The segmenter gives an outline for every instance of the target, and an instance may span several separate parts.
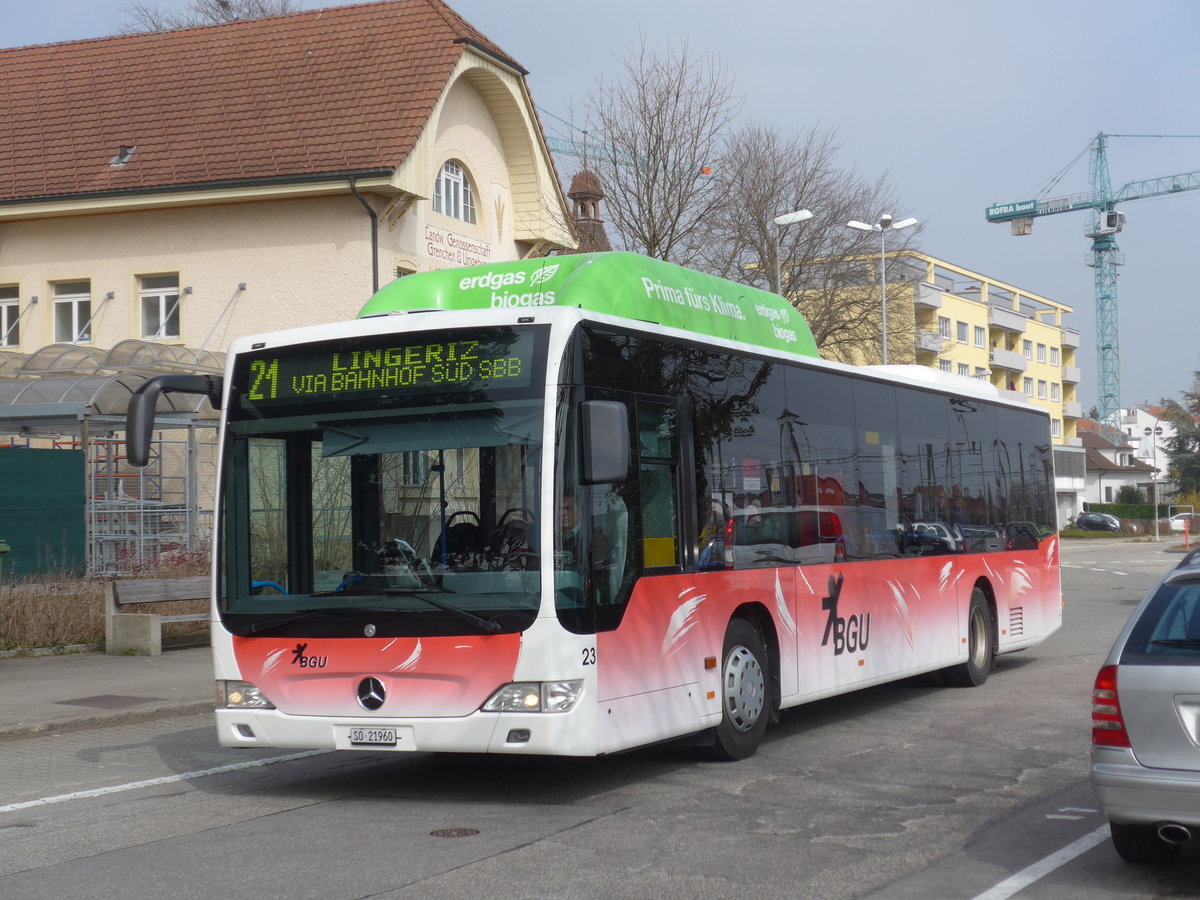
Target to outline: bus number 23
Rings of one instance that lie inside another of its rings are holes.
[[[587,647],[582,649],[582,665],[596,665],[596,651],[595,647]]]

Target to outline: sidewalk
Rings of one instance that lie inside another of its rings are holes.
[[[157,657],[109,656],[101,651],[36,657],[16,657],[0,659],[0,741],[42,732],[67,731],[179,714],[209,711],[214,708],[211,651],[207,646],[166,650]]]

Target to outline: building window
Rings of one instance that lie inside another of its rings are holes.
[[[429,460],[425,451],[402,451],[400,455],[401,470],[400,475],[400,483],[405,486],[423,486],[428,483],[429,469]]]
[[[1060,362],[1059,348],[1055,347],[1050,347],[1050,363],[1053,365],[1058,366]]]
[[[986,332],[984,328],[979,326],[974,326],[974,347],[982,348],[986,346]]]
[[[1038,380],[1037,385],[1037,395],[1039,399],[1047,400],[1047,382],[1043,380]]]
[[[1033,342],[1025,339],[1022,343],[1023,353],[1026,359],[1033,360]]]
[[[1052,437],[1061,437],[1062,429],[1061,420],[1057,419],[1051,419],[1052,431]]]
[[[15,286],[0,286],[0,347],[16,347],[20,344],[19,321],[19,288]]]
[[[969,342],[968,331],[969,328],[968,323],[962,322],[956,322],[957,338],[958,343],[966,344]]]
[[[461,165],[451,160],[444,164],[436,179],[433,201],[433,208],[435,212],[472,224],[476,223],[475,205],[470,181]]]
[[[1037,346],[1037,361],[1040,363],[1046,363],[1046,345],[1039,343]]]
[[[957,374],[964,376],[970,376],[970,368],[968,364],[959,362],[957,365]]]
[[[1024,395],[1031,398],[1033,397],[1033,379],[1027,377],[1023,379]]]
[[[939,367],[940,371],[947,373],[952,373],[952,364],[950,360],[942,359],[939,362]]]
[[[141,303],[142,337],[150,340],[175,339],[180,337],[179,314],[179,279],[177,275],[149,276],[139,278],[139,294]]]
[[[78,343],[91,341],[91,314],[90,281],[85,281],[61,282],[52,285],[54,299],[55,341],[62,343]]]
[[[986,368],[982,367],[975,367],[974,377],[981,380],[986,380],[989,376],[989,372]]]
[[[951,327],[951,321],[949,317],[939,316],[938,321],[939,332],[942,337],[948,340],[952,338]]]
[[[1051,396],[1051,400],[1056,401],[1060,401],[1061,398],[1060,383],[1051,383],[1050,388]]]

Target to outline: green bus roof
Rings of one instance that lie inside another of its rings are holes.
[[[778,295],[629,252],[612,252],[548,257],[441,270],[405,276],[381,288],[361,310],[358,317],[428,309],[466,310],[496,308],[518,311],[553,306],[569,306],[807,356],[820,356],[804,317]]]

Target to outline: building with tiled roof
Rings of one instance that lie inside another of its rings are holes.
[[[1108,430],[1102,429],[1099,423],[1091,419],[1080,419],[1077,424],[1077,431],[1086,455],[1086,499],[1090,502],[1111,503],[1116,502],[1120,489],[1126,485],[1140,490],[1145,501],[1149,502],[1149,487],[1155,480],[1158,469],[1152,464],[1135,456],[1135,446],[1122,434],[1114,435]]]
[[[549,254],[578,246],[573,224],[519,63],[440,0],[383,1],[156,33],[133,34],[0,50],[0,377],[0,444],[20,443],[31,433],[72,435],[88,448],[89,534],[103,534],[97,497],[126,516],[125,497],[167,502],[208,495],[190,474],[151,483],[120,468],[119,419],[98,407],[101,388],[82,396],[74,382],[98,378],[109,398],[138,384],[110,367],[112,358],[142,360],[146,369],[216,371],[218,354],[237,336],[353,317],[379,285],[410,272]],[[67,406],[35,401],[69,396],[83,399],[51,422],[36,417]],[[53,376],[69,387],[34,391]],[[107,550],[91,548],[92,563]]]
[[[110,345],[132,336],[220,349],[238,334],[353,316],[377,284],[411,271],[541,254],[577,243],[520,65],[439,0],[388,0],[203,27],[0,50],[0,260],[1,348],[27,351],[54,342]]]

